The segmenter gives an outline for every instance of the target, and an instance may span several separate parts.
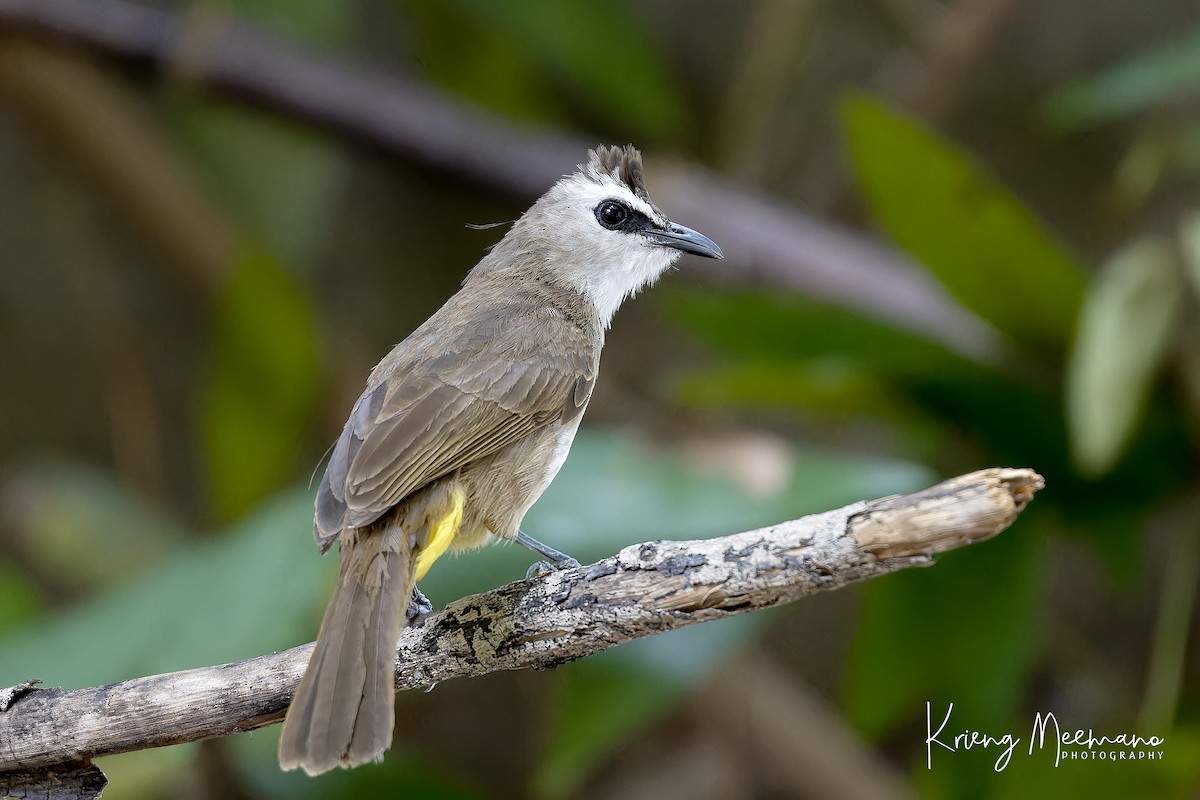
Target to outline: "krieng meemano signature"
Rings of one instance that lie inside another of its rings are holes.
[[[1036,712],[1029,735],[1028,755],[1046,748],[1049,742],[1055,747],[1055,768],[1064,760],[1132,760],[1161,759],[1163,754],[1162,746],[1165,740],[1161,737],[1125,733],[1097,736],[1092,729],[1062,730],[1053,712]],[[995,771],[1000,772],[1007,768],[1022,738],[1012,733],[1005,733],[999,736],[966,729],[959,733],[947,732],[954,707],[953,702],[949,703],[940,724],[934,731],[932,702],[926,701],[926,730],[927,768],[932,770],[935,747],[951,753],[963,750],[1001,748],[994,764]]]

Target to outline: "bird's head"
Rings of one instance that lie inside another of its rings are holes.
[[[606,327],[622,301],[659,277],[684,252],[717,259],[724,257],[719,247],[705,235],[670,221],[650,199],[643,182],[641,154],[633,147],[601,147],[589,152],[589,161],[572,174],[563,177],[523,215],[495,249],[492,255],[519,260],[540,272],[542,278],[575,290],[595,305]]]

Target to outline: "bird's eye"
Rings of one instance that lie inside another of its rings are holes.
[[[625,205],[613,200],[607,200],[600,204],[595,211],[596,217],[602,226],[611,230],[618,228],[629,219],[630,211]]]

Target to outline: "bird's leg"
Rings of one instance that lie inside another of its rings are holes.
[[[545,574],[557,570],[576,568],[580,566],[580,562],[566,554],[551,547],[529,536],[522,531],[518,531],[515,541],[543,558],[530,566],[526,574],[526,578]]]
[[[417,620],[433,611],[433,607],[431,601],[414,585],[412,592],[411,598],[406,610],[406,617],[409,624],[415,623]]]

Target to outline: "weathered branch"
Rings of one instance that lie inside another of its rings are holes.
[[[552,667],[651,634],[776,605],[908,567],[930,564],[932,555],[991,537],[1008,527],[1044,482],[1033,470],[995,468],[960,476],[917,493],[864,502],[753,531],[707,540],[649,542],[630,546],[595,564],[514,583],[452,603],[404,632],[398,647],[396,686],[402,690],[503,670]],[[255,729],[281,720],[311,652],[310,644],[244,661],[140,678],[102,687],[37,690],[29,683],[0,694],[0,790],[11,789],[17,775],[39,775],[103,755],[180,743]]]
[[[298,120],[352,142],[416,162],[447,175],[526,198],[538,195],[597,143],[552,130],[521,127],[495,114],[461,104],[429,87],[325,61],[281,44],[258,30],[209,12],[180,16],[118,0],[0,0],[0,36],[11,34],[86,48],[111,60],[141,68],[208,93]],[[995,359],[1003,347],[991,329],[952,300],[937,283],[905,257],[862,234],[735,187],[697,165],[656,163],[652,180],[655,198],[674,215],[717,239],[730,257],[720,265],[697,264],[693,269],[716,281],[771,285],[808,294],[921,333],[977,359]]]

